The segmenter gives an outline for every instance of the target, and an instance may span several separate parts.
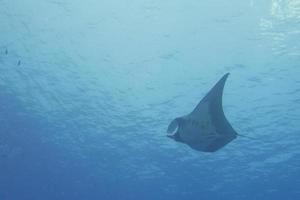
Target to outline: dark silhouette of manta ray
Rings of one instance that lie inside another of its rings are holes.
[[[222,98],[224,86],[229,73],[227,73],[222,77],[200,102],[196,107],[190,114],[180,117],[174,119],[170,124],[168,128],[167,132],[173,135],[166,135],[176,141],[184,143],[188,145],[192,148],[199,151],[208,152],[214,152],[218,150],[223,147],[237,137],[238,134],[236,132],[232,127],[226,118],[223,111],[222,102]]]

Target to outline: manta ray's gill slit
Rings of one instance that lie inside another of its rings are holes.
[[[204,120],[205,119],[201,120],[198,120],[190,118],[186,121],[189,123],[189,124],[195,127],[198,127],[202,129],[206,129],[211,126],[211,121],[210,119]]]

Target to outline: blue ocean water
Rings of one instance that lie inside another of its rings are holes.
[[[7,200],[142,200],[190,200],[194,199],[209,200],[227,199],[234,200],[266,200],[300,200],[300,4],[300,0],[236,0],[182,1],[134,0],[128,1],[106,0],[0,0],[0,200]],[[166,129],[172,119],[190,112],[221,76],[227,72],[231,73],[225,87],[223,100],[224,112],[237,132],[255,138],[251,139],[239,137],[216,153],[199,152],[166,137]]]

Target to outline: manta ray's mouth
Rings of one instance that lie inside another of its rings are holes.
[[[179,134],[178,133],[177,131],[175,134],[171,135],[165,135],[168,137],[176,141],[181,142],[182,142],[182,141]]]
[[[176,133],[178,129],[179,124],[178,123],[178,119],[177,118],[173,120],[168,127],[167,132],[167,133],[175,135],[174,134]]]

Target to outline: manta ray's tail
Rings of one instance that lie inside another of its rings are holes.
[[[241,134],[237,134],[238,136],[246,138],[253,140],[257,140],[257,138],[255,138],[245,135]]]

